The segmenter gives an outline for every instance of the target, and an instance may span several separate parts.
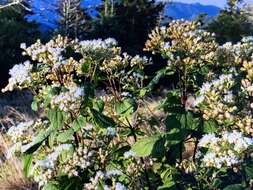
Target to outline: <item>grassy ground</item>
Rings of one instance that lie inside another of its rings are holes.
[[[16,91],[14,92],[2,94],[0,92],[0,127],[1,131],[5,131],[10,127],[20,122],[29,120],[34,118],[36,115],[31,109],[32,95],[28,91],[24,91],[20,92],[21,91]]]
[[[22,168],[22,163],[18,158],[14,157],[6,159],[5,154],[9,146],[8,140],[4,137],[4,133],[12,126],[20,122],[27,121],[35,118],[36,114],[31,110],[32,95],[27,91],[19,92],[21,91],[17,91],[10,93],[0,94],[0,190],[34,190],[39,189],[23,175]]]
[[[5,153],[7,150],[9,146],[8,140],[2,135],[0,133],[0,149],[2,160],[0,164],[0,190],[36,190],[38,189],[36,185],[25,177],[23,174],[22,165],[21,161],[17,158],[16,157],[12,157],[7,159],[5,157]]]

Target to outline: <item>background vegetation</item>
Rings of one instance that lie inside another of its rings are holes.
[[[113,1],[105,0],[94,9],[95,13],[81,6],[81,0],[60,0],[55,5],[54,9],[59,16],[54,29],[45,35],[39,25],[28,21],[27,16],[32,14],[32,4],[26,1],[0,9],[0,44],[1,84],[6,95],[1,94],[0,109],[1,123],[4,136],[0,139],[6,146],[2,147],[0,185],[6,189],[20,189],[24,188],[49,190],[110,189],[116,190],[133,189],[166,189],[175,190],[222,189],[227,190],[252,189],[252,147],[253,143],[252,136],[252,79],[253,74],[252,63],[253,43],[252,38],[253,26],[249,9],[243,9],[241,0],[228,0],[227,5],[218,16],[210,20],[202,15],[194,21],[176,21],[164,19],[163,11],[166,4],[159,1],[141,0],[132,1],[126,0]],[[18,174],[11,181],[8,170]],[[14,153],[17,158],[9,159],[9,153]],[[9,68],[11,77],[8,82]],[[29,91],[20,92],[21,88]],[[7,92],[15,90],[14,94]]]

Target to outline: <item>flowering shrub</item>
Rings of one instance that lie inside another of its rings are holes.
[[[59,35],[44,45],[39,41],[29,47],[22,43],[24,54],[32,59],[23,64],[17,65],[10,71],[11,77],[7,86],[3,91],[10,91],[16,88],[28,88],[34,93],[33,110],[42,112],[40,119],[22,123],[9,129],[8,134],[13,143],[7,155],[16,154],[23,157],[25,174],[39,183],[40,188],[45,190],[58,189],[83,189],[87,190],[100,189],[124,190],[129,189],[226,189],[251,189],[253,174],[252,148],[253,142],[252,134],[253,84],[253,59],[253,39],[249,37],[234,45],[229,43],[219,46],[214,39],[214,35],[200,29],[199,23],[183,21],[174,21],[167,27],[157,28],[151,33],[144,49],[162,55],[168,62],[165,68],[161,69],[148,85],[144,86],[145,75],[144,71],[145,65],[153,63],[148,57],[132,56],[122,52],[114,39],[83,41],[71,40]],[[173,75],[178,77],[178,83],[167,94],[158,106],[163,112],[160,117],[153,113],[146,101],[146,96],[154,92],[153,87],[165,75]]]

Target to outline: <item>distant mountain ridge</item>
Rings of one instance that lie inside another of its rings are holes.
[[[199,3],[191,4],[184,3],[178,2],[174,2],[167,4],[165,7],[164,13],[165,15],[173,18],[174,19],[182,19],[191,20],[195,18],[200,14],[204,13],[211,17],[218,15],[220,11],[220,8],[215,6],[207,5],[203,5]],[[38,0],[35,0],[32,5],[35,14],[28,17],[28,20],[34,21],[40,24],[41,28],[45,28],[42,30],[52,29],[56,27],[56,21],[58,17],[56,13],[53,8],[52,4],[56,4],[56,0],[46,0],[42,1]],[[82,6],[91,9],[95,7],[95,6],[100,4],[103,2],[100,0],[85,0],[87,1],[83,1]]]
[[[203,5],[199,3],[190,4],[178,2],[174,2],[167,5],[166,4],[165,11],[165,15],[168,16],[172,17],[174,19],[182,19],[191,20],[195,18],[199,15],[204,13],[211,17],[216,16],[218,15],[221,9],[218,7],[210,5]]]

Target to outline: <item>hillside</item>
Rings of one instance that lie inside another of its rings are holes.
[[[164,12],[165,15],[173,18],[174,19],[182,19],[191,20],[193,19],[200,14],[205,13],[209,16],[211,17],[215,16],[219,13],[220,9],[219,7],[213,6],[203,5],[199,3],[191,4],[176,2],[174,2],[167,5],[166,6]],[[44,30],[48,28],[52,28],[56,27],[55,22],[56,24],[57,16],[54,5],[52,5],[52,1],[49,2],[51,2],[51,6],[49,8],[48,4],[49,6],[48,0],[38,1],[40,0],[35,0],[33,4],[34,15],[31,15],[27,18],[32,21],[38,22]],[[83,2],[83,6],[87,8],[90,10],[94,9],[95,6],[100,4],[102,0],[88,0]]]

